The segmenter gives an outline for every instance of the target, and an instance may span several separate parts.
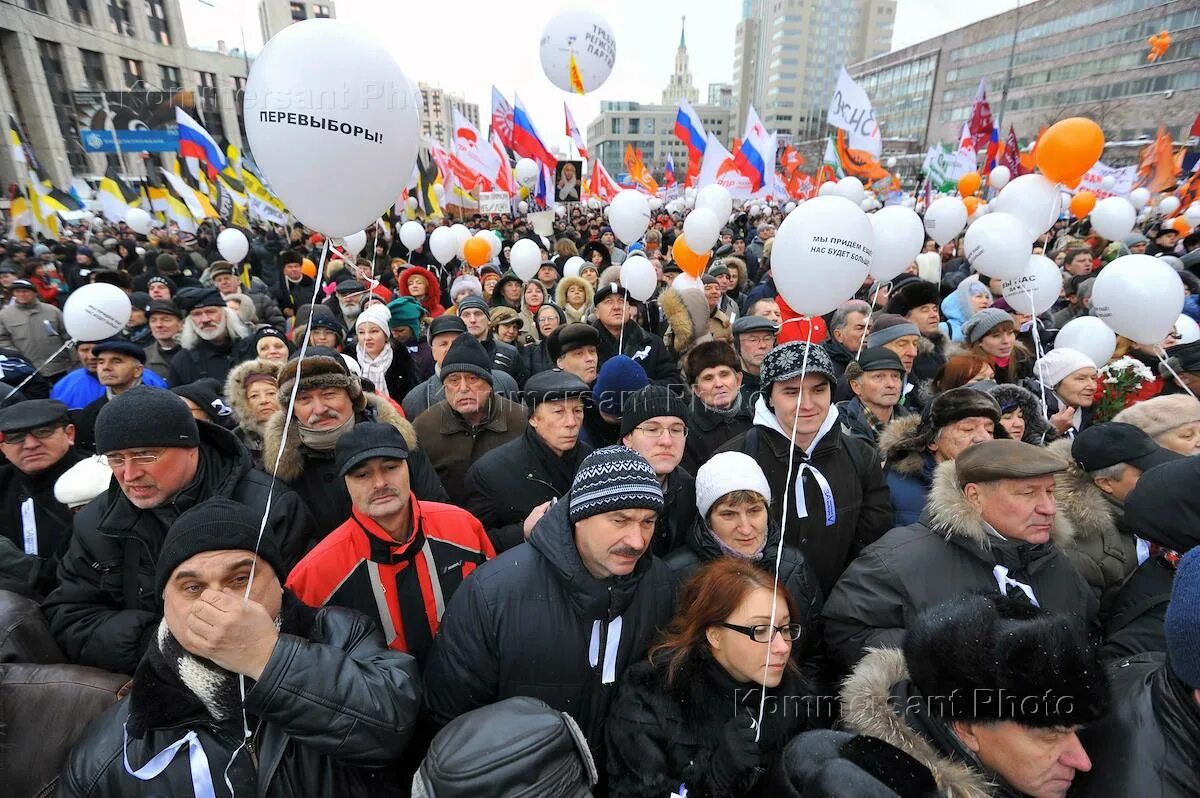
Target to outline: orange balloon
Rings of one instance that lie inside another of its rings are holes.
[[[489,260],[491,256],[491,251],[487,242],[479,238],[471,237],[464,243],[464,254],[467,261],[471,266],[476,267],[481,266]]]
[[[1100,158],[1104,148],[1104,135],[1099,125],[1087,118],[1075,117],[1062,120],[1049,128],[1038,141],[1035,153],[1037,166],[1045,176],[1053,182],[1061,183],[1069,187],[1075,187],[1082,177]]]
[[[1071,199],[1069,207],[1073,216],[1080,219],[1088,215],[1094,207],[1097,201],[1095,195],[1089,191],[1082,191],[1077,194]]]
[[[973,215],[976,211],[981,203],[979,197],[972,195],[969,195],[962,197],[962,201],[967,210],[968,216]]]
[[[970,172],[963,175],[958,181],[957,186],[960,197],[965,198],[975,194],[980,188],[982,183],[980,175],[976,172]]]
[[[315,278],[317,273],[316,265],[309,258],[302,258],[302,275],[312,278]]]
[[[672,254],[675,261],[684,272],[695,278],[699,278],[708,262],[711,253],[707,250],[703,254],[692,251],[688,246],[681,235],[675,242],[672,248]]]
[[[1185,218],[1181,216],[1170,219],[1168,224],[1173,229],[1181,236],[1185,236],[1189,234],[1191,227]]]

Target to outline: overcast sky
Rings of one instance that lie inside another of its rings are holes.
[[[618,0],[604,4],[571,0],[503,6],[489,0],[447,0],[431,3],[384,0],[335,0],[338,19],[381,36],[393,48],[407,76],[465,96],[480,106],[482,127],[490,114],[490,93],[493,82],[510,100],[517,91],[549,145],[564,146],[562,105],[565,99],[583,133],[598,111],[600,100],[631,100],[657,104],[673,68],[682,15],[689,14],[686,26],[690,68],[702,102],[707,99],[707,84],[731,81],[735,29],[741,10],[741,0],[707,0],[703,4],[681,0]],[[617,56],[613,74],[600,89],[582,97],[558,90],[542,74],[537,47],[543,26],[557,11],[567,8],[600,9],[615,33]],[[212,49],[220,38],[230,47],[239,47],[243,36],[251,55],[262,47],[256,0],[181,0],[190,45]],[[1018,0],[899,0],[893,47],[898,49],[1012,8]]]

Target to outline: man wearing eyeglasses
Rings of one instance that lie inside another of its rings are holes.
[[[71,521],[70,509],[55,499],[54,486],[57,479],[84,457],[74,448],[75,428],[70,422],[66,405],[58,401],[48,399],[25,401],[0,408],[0,450],[7,462],[0,466],[0,525],[4,534],[26,557],[31,570],[29,587],[32,592],[44,595],[54,586],[54,573],[60,551],[67,539]]]
[[[162,597],[153,587],[155,567],[169,526],[182,512],[214,496],[231,499],[254,509],[256,522],[265,510],[272,478],[253,469],[249,454],[232,433],[213,424],[195,421],[184,400],[169,391],[138,386],[115,397],[100,411],[96,424],[96,447],[113,471],[114,483],[76,515],[70,543],[57,571],[58,585],[43,605],[54,635],[72,662],[130,675],[152,639],[162,613]],[[289,569],[315,537],[313,520],[304,502],[285,486],[276,482],[263,535],[271,535]]]
[[[626,396],[622,405],[621,430],[623,445],[637,452],[648,461],[658,477],[664,496],[664,509],[658,516],[655,535],[650,544],[654,554],[661,557],[683,545],[696,516],[695,478],[680,466],[685,450],[690,414],[686,405],[664,386],[651,384],[638,391]]]

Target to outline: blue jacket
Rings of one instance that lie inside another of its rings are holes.
[[[894,526],[906,526],[918,522],[924,509],[936,465],[931,453],[925,449],[923,435],[920,429],[921,416],[917,413],[908,416],[894,419],[879,436],[879,450],[885,461],[884,473],[894,513]]]
[[[105,394],[105,390],[96,377],[81,366],[70,372],[53,386],[50,397],[65,403],[70,411],[81,409]],[[152,387],[167,388],[167,383],[157,374],[147,368],[142,374],[142,384]]]

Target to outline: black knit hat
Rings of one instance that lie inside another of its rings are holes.
[[[451,344],[444,357],[439,370],[440,379],[444,382],[450,374],[461,372],[474,375],[486,381],[490,385],[494,383],[491,368],[492,362],[480,342],[469,333],[461,333]]]
[[[649,384],[643,388],[626,396],[622,404],[621,421],[621,436],[623,437],[631,433],[633,429],[648,419],[663,416],[677,417],[687,424],[691,418],[687,405],[666,387],[655,384]]]
[[[307,325],[309,329],[319,328],[331,330],[337,334],[340,341],[345,339],[346,331],[345,327],[333,314],[329,309],[322,305],[314,307]]]
[[[196,404],[205,414],[210,422],[231,430],[237,427],[232,408],[225,403],[221,395],[224,387],[218,380],[212,377],[203,377],[191,383],[177,386],[170,389],[172,393],[185,398]]]
[[[272,529],[268,527],[259,541],[259,512],[243,504],[221,497],[215,497],[194,506],[179,516],[169,528],[158,556],[155,575],[156,593],[161,595],[175,570],[183,563],[197,554],[222,550],[257,551],[258,558],[270,566],[281,583],[285,580],[287,572]]]
[[[187,405],[180,397],[164,389],[145,386],[137,386],[115,397],[102,408],[97,417],[95,429],[96,451],[101,454],[129,449],[165,447],[192,448],[199,446],[199,434],[196,422]]]
[[[1038,609],[1021,595],[969,594],[928,608],[909,623],[902,648],[913,684],[928,703],[927,712],[943,720],[1008,721],[1034,728],[1085,725],[1103,717],[1110,697],[1107,682],[1077,618]]]
[[[595,450],[583,460],[574,478],[569,496],[569,517],[572,524],[586,518],[620,509],[649,509],[661,513],[664,507],[662,488],[652,467],[639,453],[623,446],[611,446]]]

